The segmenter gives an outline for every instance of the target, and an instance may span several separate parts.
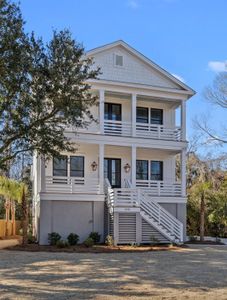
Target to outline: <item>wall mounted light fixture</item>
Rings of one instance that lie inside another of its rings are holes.
[[[130,171],[131,167],[127,162],[124,167],[125,172],[128,173]]]
[[[98,166],[96,162],[94,160],[92,164],[91,163],[92,171],[96,171],[97,170],[97,166]]]

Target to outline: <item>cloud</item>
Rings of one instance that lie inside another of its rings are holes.
[[[208,64],[208,68],[213,71],[216,72],[222,72],[227,71],[227,61],[209,61]]]
[[[185,83],[185,82],[184,78],[176,74],[172,74],[173,76],[182,82]]]
[[[134,0],[129,0],[131,1],[127,1],[129,2],[127,3],[129,7],[133,9],[137,9],[139,7],[138,2]]]

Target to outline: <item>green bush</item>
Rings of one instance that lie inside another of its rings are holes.
[[[28,234],[28,244],[32,244],[36,243],[36,237],[31,234]]]
[[[94,244],[98,244],[100,241],[101,235],[97,232],[91,232],[89,236],[89,238],[93,239],[94,243]]]
[[[51,232],[53,233],[49,233],[48,236],[48,240],[50,245],[56,245],[59,240],[61,240],[61,235],[55,232]]]
[[[113,246],[114,245],[114,241],[112,236],[111,235],[107,235],[105,240],[105,244],[108,246]]]
[[[94,244],[94,240],[90,237],[89,237],[84,241],[84,245],[87,247],[92,247]]]
[[[58,240],[56,243],[56,246],[59,248],[65,248],[69,246],[69,243],[66,241],[62,240]]]
[[[72,246],[77,244],[79,240],[79,236],[77,234],[71,233],[70,233],[67,238],[69,245],[71,245]]]

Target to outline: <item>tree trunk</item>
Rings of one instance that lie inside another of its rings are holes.
[[[203,191],[201,196],[200,211],[200,241],[203,242],[204,240],[205,224],[205,196]]]
[[[28,243],[28,238],[27,234],[28,226],[28,209],[26,197],[25,189],[23,186],[22,199],[22,206],[23,218],[22,223],[23,235],[22,244],[25,245]]]
[[[9,222],[9,213],[10,205],[10,201],[11,200],[7,199],[5,201],[5,236],[8,236],[9,234],[8,226]]]
[[[15,236],[16,234],[16,229],[15,214],[15,201],[11,200],[11,212],[12,228],[12,235]]]

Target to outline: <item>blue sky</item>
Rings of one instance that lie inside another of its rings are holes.
[[[136,0],[36,0],[21,0],[21,8],[26,24],[26,31],[33,31],[47,42],[51,37],[53,29],[69,28],[77,41],[82,42],[87,50],[116,40],[122,39],[171,73],[179,76],[198,93],[188,103],[188,136],[193,135],[193,119],[202,114],[208,116],[213,126],[219,128],[227,121],[226,113],[208,104],[203,98],[203,88],[211,83],[218,71],[222,71],[227,60],[227,19],[226,15],[227,9],[227,0],[221,0]]]

